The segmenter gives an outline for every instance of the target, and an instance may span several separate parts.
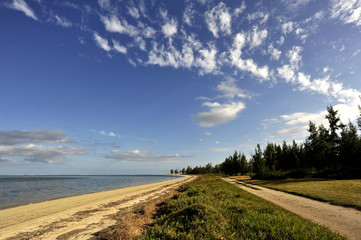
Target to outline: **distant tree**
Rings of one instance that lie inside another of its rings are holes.
[[[252,154],[252,159],[253,169],[254,173],[262,175],[266,172],[266,165],[263,156],[262,148],[261,150],[260,144],[257,144],[257,146],[255,150],[255,154],[253,156]]]
[[[344,126],[341,122],[340,117],[337,110],[334,110],[332,106],[328,107],[327,106],[327,110],[328,114],[325,116],[329,123],[329,132],[328,141],[331,147],[330,152],[330,156],[331,164],[333,165],[337,164],[337,160],[339,155],[339,149],[340,139],[337,133],[338,130]]]
[[[276,167],[276,163],[275,146],[273,143],[268,143],[265,150],[264,150],[263,154],[266,166],[269,170],[274,171],[275,171]]]
[[[174,172],[176,173],[174,174],[178,174],[179,172],[177,168]]]
[[[183,176],[185,174],[186,170],[185,168],[182,168],[181,172]]]
[[[247,173],[248,173],[248,169],[246,156],[242,153],[241,155],[240,162],[240,173],[243,175]]]
[[[210,174],[214,172],[213,171],[212,163],[208,163],[205,167],[205,172],[206,174]]]
[[[360,158],[359,152],[360,140],[357,134],[357,131],[356,126],[349,122],[348,126],[343,128],[341,133],[340,148],[340,165],[344,168],[356,168],[361,167],[359,163],[361,161]]]
[[[186,174],[194,174],[193,170],[189,165],[186,170]]]
[[[171,168],[170,173],[173,174],[174,172],[173,168],[172,170]]]
[[[357,119],[357,124],[360,130],[361,130],[361,106],[359,105],[358,104],[358,109],[360,113],[359,117]],[[361,101],[361,96],[359,96],[360,98]]]

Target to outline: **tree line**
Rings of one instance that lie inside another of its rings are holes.
[[[248,161],[245,155],[241,152],[236,151],[221,163],[214,166],[210,163],[205,166],[197,166],[193,168],[189,166],[185,169],[184,168],[178,173],[187,174],[223,174],[227,175],[250,174],[255,178],[304,177],[308,175],[319,177],[324,177],[357,178],[361,177],[361,135],[358,136],[357,127],[361,130],[361,113],[357,121],[357,125],[350,122],[347,124],[343,124],[337,111],[331,106],[329,106],[325,117],[328,121],[328,126],[321,125],[317,126],[314,122],[310,121],[307,129],[309,134],[303,143],[297,144],[294,140],[291,144],[287,144],[284,140],[282,144],[268,143],[263,150],[258,143],[254,152]],[[359,105],[360,113],[361,109]]]

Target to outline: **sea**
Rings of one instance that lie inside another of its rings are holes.
[[[59,198],[104,191],[134,186],[170,180],[180,177],[179,176],[157,175],[107,175],[103,176],[97,175],[21,175],[1,176],[0,174],[0,209],[8,208],[17,206],[45,201]]]

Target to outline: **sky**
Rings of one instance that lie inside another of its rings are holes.
[[[300,143],[306,139],[309,121],[328,126],[325,118],[327,106],[332,105],[339,113],[343,122],[356,122],[361,92],[361,0],[303,0],[253,1],[180,0],[176,1],[146,0],[66,0],[62,1],[40,0],[3,0],[0,4],[0,174],[167,174],[172,169],[220,163],[236,150],[245,153],[248,159],[259,142],[263,148],[269,142],[280,143],[284,140],[290,144],[294,140]]]

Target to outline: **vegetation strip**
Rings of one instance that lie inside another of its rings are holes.
[[[180,192],[171,199],[165,201],[148,233],[141,236],[137,239],[346,239],[318,225],[305,220],[289,212],[224,181],[214,176],[203,176],[196,181],[181,187]]]

